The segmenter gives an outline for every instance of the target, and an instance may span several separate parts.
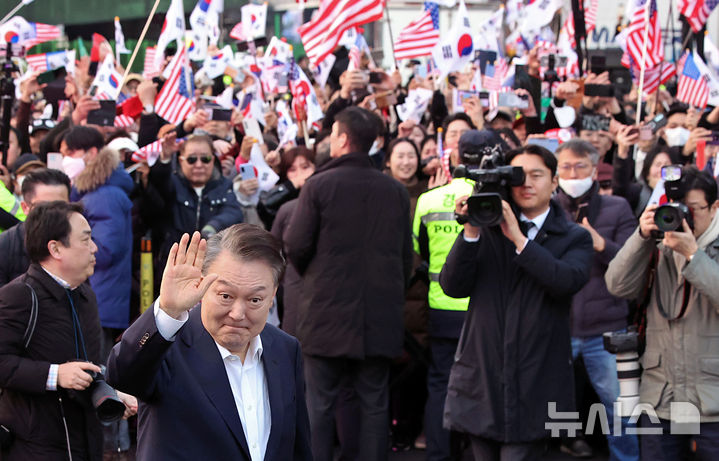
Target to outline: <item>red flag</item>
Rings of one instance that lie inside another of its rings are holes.
[[[100,62],[100,46],[104,43],[109,43],[105,37],[97,33],[93,33],[92,40],[92,46],[91,50],[90,57],[91,62]]]
[[[319,65],[336,47],[343,33],[350,28],[378,20],[382,17],[383,9],[383,0],[324,0],[321,4],[317,16],[298,28],[307,56],[314,65]]]

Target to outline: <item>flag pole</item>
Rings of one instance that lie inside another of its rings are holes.
[[[125,80],[130,72],[132,66],[146,34],[152,19],[153,18],[158,6],[159,6],[160,0],[156,0],[147,19],[143,29],[126,68],[122,79],[120,84],[124,84]]]
[[[640,77],[638,90],[636,116],[635,118],[637,127],[640,124],[642,96],[644,83],[648,37],[649,25],[649,18],[650,4],[652,0],[646,2],[645,11],[646,9],[645,16],[644,33],[642,51],[642,60],[640,68]],[[636,144],[635,149],[636,151]]]
[[[389,13],[387,6],[388,2],[384,2],[384,10],[387,21],[388,28],[390,39],[390,47],[392,54],[392,59],[394,63],[395,69],[399,69],[397,61],[395,57],[394,45],[394,41]]]
[[[19,4],[15,7],[6,15],[0,21],[0,25],[4,24],[9,19],[26,4],[32,3],[33,0],[28,1],[26,0],[21,0]]]

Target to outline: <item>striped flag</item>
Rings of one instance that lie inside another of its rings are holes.
[[[645,70],[644,83],[643,91],[647,94],[651,94],[658,90],[659,86],[665,83],[676,75],[676,67],[674,64],[667,62],[663,62],[651,69]],[[638,85],[639,72],[636,72],[636,81]]]
[[[488,91],[498,91],[501,89],[503,81],[508,69],[506,59],[501,57],[496,59],[493,65],[487,64],[483,78],[483,87]]]
[[[687,20],[693,31],[694,32],[699,32],[705,25],[710,14],[719,2],[719,0],[679,0],[678,8],[680,12]]]
[[[588,34],[595,29],[596,25],[598,5],[598,0],[589,0],[590,4],[588,9],[585,3],[585,25],[586,33]],[[572,48],[576,48],[576,42],[574,22],[573,16],[569,16],[565,22],[563,29],[568,34],[569,42]]]
[[[156,47],[147,47],[145,50],[144,66],[143,73],[143,78],[148,79],[157,76],[160,72],[155,63]]]
[[[29,50],[29,48],[35,45],[49,41],[59,39],[61,36],[61,31],[59,27],[51,25],[40,23],[30,23],[35,27],[36,37],[26,42],[26,46]]]
[[[411,23],[401,31],[394,45],[395,53],[395,59],[399,60],[406,59],[410,59],[430,55],[433,48],[439,40],[439,9],[437,4],[433,2],[425,2],[424,6],[424,10],[420,17]]]
[[[122,114],[118,115],[116,115],[114,121],[114,126],[120,128],[126,128],[130,127],[134,123],[134,119],[132,117]]]
[[[192,94],[192,87],[188,88],[188,83],[192,78],[187,78],[184,72],[188,72],[189,64],[187,60],[187,54],[185,46],[181,46],[173,57],[165,71],[166,80],[156,99],[155,103],[156,113],[161,117],[173,124],[176,124],[183,120],[195,109],[195,105]]]
[[[360,69],[361,63],[361,54],[359,49],[356,45],[352,45],[349,50],[348,56],[349,60],[348,70],[356,70]]]
[[[646,60],[644,64],[646,68],[651,68],[659,64],[664,58],[664,49],[658,17],[656,4],[656,0],[638,0],[637,6],[634,11],[631,21],[627,28],[626,39],[626,45],[627,51],[638,66],[641,66],[645,24],[648,16],[649,23],[646,47]]]
[[[702,109],[706,107],[709,97],[709,87],[705,76],[701,74],[694,60],[700,58],[687,51],[685,62],[681,73],[679,79],[677,95],[677,99],[688,104]]]
[[[42,72],[59,68],[65,66],[68,73],[73,73],[75,64],[75,50],[65,50],[53,52],[30,55],[26,55],[26,60],[33,71]]]
[[[142,162],[147,162],[149,166],[153,166],[157,159],[160,155],[162,151],[162,140],[157,140],[152,143],[142,147],[139,151],[134,152],[131,157],[133,162],[137,163]]]
[[[383,9],[383,0],[324,0],[320,5],[317,16],[298,28],[305,51],[312,64],[317,65],[334,50],[343,34],[348,29],[378,20],[382,17]]]

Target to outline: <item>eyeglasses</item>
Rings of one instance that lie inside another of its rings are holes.
[[[585,171],[592,167],[592,165],[590,164],[582,163],[578,163],[573,165],[571,164],[563,164],[558,166],[558,169],[563,172],[568,172],[573,170],[573,171],[577,172],[581,171]]]
[[[702,210],[710,208],[710,205],[705,205],[707,206],[687,206],[693,211],[691,212],[696,213]]]
[[[210,155],[205,155],[201,156],[191,156],[185,157],[185,160],[189,165],[193,165],[197,162],[198,158],[202,163],[207,164],[211,163],[212,161],[212,156]]]

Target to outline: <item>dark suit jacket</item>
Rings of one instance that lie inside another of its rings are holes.
[[[178,331],[174,342],[166,341],[157,330],[153,310],[149,309],[125,331],[121,342],[115,346],[108,361],[107,379],[111,386],[140,398],[137,460],[217,460],[221,459],[250,460],[248,447],[224,365],[216,344],[201,322],[201,306],[191,310],[187,323]],[[301,351],[297,340],[271,325],[266,325],[260,336],[263,344],[262,360],[268,386],[271,412],[271,430],[265,456],[265,461],[311,460],[308,416],[305,401]]]

